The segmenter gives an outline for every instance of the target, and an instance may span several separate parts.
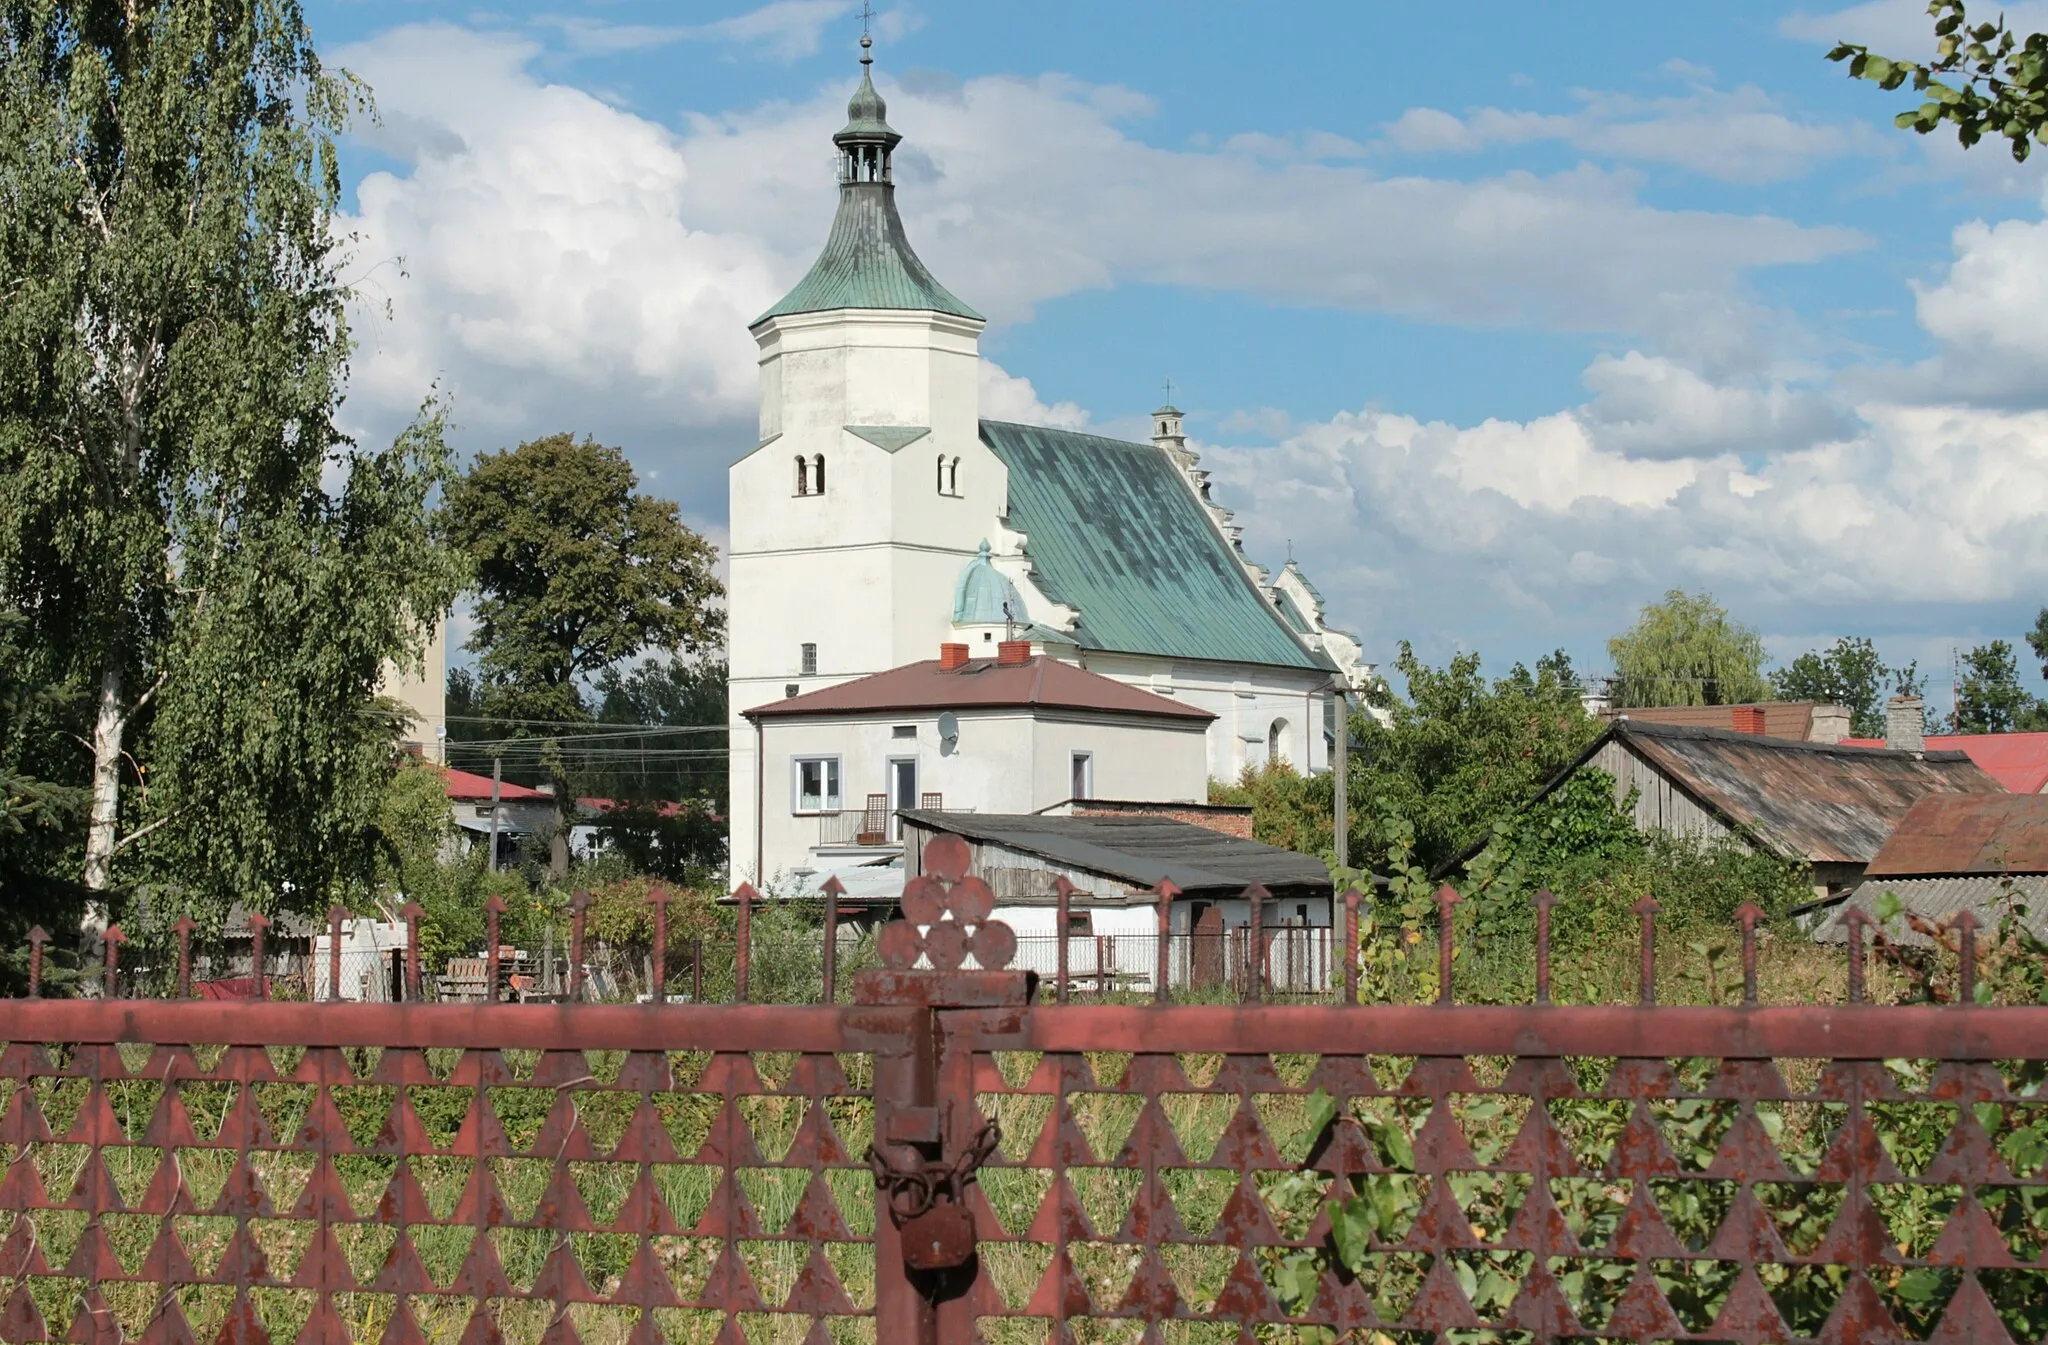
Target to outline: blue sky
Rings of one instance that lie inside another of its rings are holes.
[[[1781,4],[1297,4],[1257,13],[1239,4],[887,5],[876,20],[879,81],[903,134],[898,194],[914,243],[948,286],[989,315],[987,412],[1137,435],[1167,376],[1255,555],[1278,562],[1291,542],[1332,607],[1384,661],[1403,637],[1432,659],[1475,647],[1500,667],[1562,645],[1593,670],[1638,605],[1670,587],[1710,588],[1784,657],[1841,633],[1866,634],[1945,681],[1949,645],[2020,632],[2047,598],[2048,256],[2040,171],[1890,129],[1900,105],[1821,58],[1837,36],[1909,54],[1928,42],[1921,0],[1804,10]],[[856,6],[825,0],[752,4],[553,3],[485,9],[421,0],[315,0],[308,8],[324,50],[371,81],[382,115],[347,147],[356,265],[366,295],[351,417],[365,434],[386,434],[435,383],[453,400],[463,448],[486,448],[566,427],[613,440],[706,530],[723,532],[724,464],[752,438],[751,317],[806,267],[831,216],[830,135],[855,75]],[[2020,6],[2015,20],[2048,27],[2048,6]]]

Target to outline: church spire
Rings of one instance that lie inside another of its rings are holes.
[[[904,138],[886,122],[886,104],[872,81],[872,38],[864,32],[861,41],[861,80],[848,105],[848,124],[831,138],[839,151],[840,204],[824,249],[810,271],[789,294],[750,325],[757,326],[773,317],[840,309],[884,309],[940,312],[981,322],[981,316],[949,292],[931,274],[909,245],[894,201],[892,153]]]
[[[832,138],[840,150],[840,182],[845,185],[861,182],[891,182],[891,153],[903,138],[886,123],[886,104],[872,83],[872,39],[865,31],[860,39],[862,74],[860,84],[848,104],[848,124]]]

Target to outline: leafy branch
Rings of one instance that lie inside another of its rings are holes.
[[[1955,126],[1960,144],[1968,149],[1989,134],[2007,138],[2014,160],[2024,162],[2048,121],[2048,34],[2034,33],[2022,38],[2010,29],[2002,13],[1995,22],[1969,24],[1964,0],[1930,0],[1927,13],[1935,19],[1936,55],[1932,62],[1903,61],[1873,53],[1863,44],[1840,43],[1827,56],[1832,62],[1848,61],[1851,77],[1868,80],[1891,92],[1911,81],[1914,90],[1926,96],[1920,107],[1895,116],[1894,125],[1926,135],[1946,123]]]

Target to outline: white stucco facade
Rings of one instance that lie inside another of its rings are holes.
[[[943,739],[936,707],[928,711],[766,718],[758,732],[767,765],[758,834],[752,798],[734,818],[735,867],[779,885],[786,877],[865,857],[879,859],[899,848],[893,821],[864,839],[868,796],[882,793],[895,808],[908,788],[910,807],[933,801],[941,808],[993,813],[1035,813],[1073,798],[1075,757],[1086,757],[1085,792],[1088,796],[1147,802],[1204,802],[1207,797],[1206,735],[1201,721],[1178,722],[1080,711],[1016,708],[953,711],[957,735]],[[826,763],[838,793],[807,797],[800,763]]]

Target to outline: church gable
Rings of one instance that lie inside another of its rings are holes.
[[[1297,639],[1257,589],[1167,457],[1154,446],[1041,427],[983,420],[981,438],[1008,468],[1008,527],[1026,536],[1034,583],[1047,597],[1081,612],[1073,637],[1085,649],[1307,669],[1332,666]]]

